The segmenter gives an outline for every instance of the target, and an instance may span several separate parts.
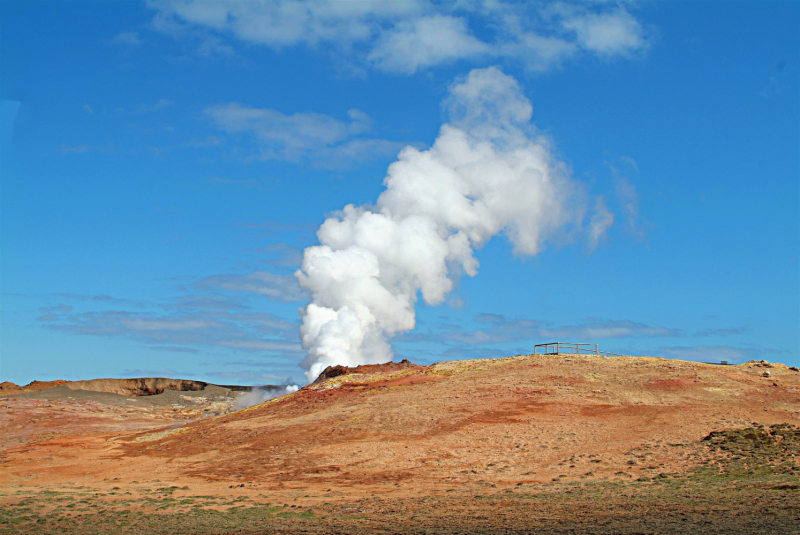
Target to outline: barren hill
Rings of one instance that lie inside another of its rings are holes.
[[[761,363],[727,367],[657,359],[538,355],[495,360],[459,361],[385,372],[340,375],[308,387],[295,394],[213,420],[198,422],[174,431],[155,448],[146,434],[123,446],[124,455],[154,462],[169,458],[175,470],[210,481],[243,482],[258,486],[357,487],[360,492],[382,492],[408,479],[427,489],[449,490],[460,484],[486,482],[502,486],[564,478],[651,476],[683,469],[686,461],[673,453],[676,447],[702,439],[715,429],[784,423],[800,424],[800,374],[778,363],[767,368]],[[192,457],[214,450],[218,451],[208,463]]]
[[[164,378],[138,378],[124,379],[107,378],[99,379],[72,381],[63,380],[45,381],[36,380],[22,387],[7,381],[0,384],[0,394],[10,395],[24,393],[31,393],[61,387],[77,390],[110,393],[127,396],[148,396],[160,394],[167,390],[180,391],[200,391],[209,386],[217,386],[201,381]],[[234,388],[242,390],[247,387],[222,387],[229,389]]]
[[[307,515],[294,517],[304,529],[318,532],[383,529],[409,514],[417,519],[394,532],[461,526],[462,530],[524,529],[534,516],[556,532],[566,519],[581,527],[605,514],[619,531],[628,524],[642,530],[642,506],[672,527],[660,532],[690,532],[696,514],[717,514],[725,532],[748,532],[769,520],[775,534],[800,520],[800,466],[800,371],[762,361],[729,367],[654,358],[562,355],[529,355],[503,359],[447,362],[426,366],[404,364],[339,370],[293,394],[224,416],[146,431],[54,437],[11,447],[2,452],[0,484],[5,489],[65,489],[78,484],[111,493],[113,487],[142,497],[144,489],[171,488],[169,496],[197,505],[195,495],[236,497],[241,505],[269,508],[254,526],[286,529],[273,505],[278,502]],[[723,479],[702,481],[698,490],[696,474],[714,475]],[[542,509],[537,497],[546,496],[554,507]],[[749,508],[757,514],[746,518],[732,512]],[[713,503],[697,508],[698,492]],[[756,485],[747,474],[760,474]],[[214,510],[229,510],[217,503]]]

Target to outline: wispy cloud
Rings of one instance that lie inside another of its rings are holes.
[[[657,352],[658,355],[685,360],[707,362],[717,362],[726,361],[732,364],[742,363],[751,360],[761,359],[764,352],[755,349],[730,346],[692,346],[680,347],[677,346],[673,347],[666,347],[660,348]]]
[[[56,292],[58,293],[48,294],[56,298],[62,299],[66,299],[74,301],[91,302],[96,302],[119,305],[134,306],[140,306],[143,304],[138,301],[129,299],[110,296],[106,294],[86,294],[63,292]],[[64,307],[68,305],[60,305]]]
[[[41,307],[40,310],[45,313],[67,313],[72,311],[73,307],[69,305],[61,304],[47,307]]]
[[[281,318],[263,313],[230,313],[222,311],[202,311],[147,313],[118,310],[60,313],[57,318],[46,320],[45,327],[49,329],[81,335],[120,337],[135,339],[155,346],[163,350],[182,351],[200,348],[219,347],[251,352],[258,351],[264,352],[301,353],[301,348],[296,339],[297,327]]]
[[[283,243],[271,244],[263,248],[258,249],[258,252],[265,253],[272,257],[266,260],[270,265],[297,268],[301,265],[303,254],[303,249],[298,247]]]
[[[149,113],[157,111],[173,106],[175,102],[165,98],[161,98],[153,104],[147,105],[143,105],[139,107],[139,113]]]
[[[462,346],[452,347],[444,351],[443,356],[449,359],[474,359],[497,358],[507,357],[511,355],[508,350],[488,347]]]
[[[293,277],[262,271],[236,274],[229,273],[211,276],[181,284],[181,294],[154,304],[114,298],[106,295],[54,294],[61,302],[40,308],[41,315],[36,319],[47,329],[87,336],[122,337],[140,341],[162,351],[193,353],[211,348],[225,348],[229,350],[286,356],[298,359],[302,352],[298,338],[298,326],[296,322],[256,309],[254,304],[260,298],[283,302],[296,302],[306,298]]]
[[[216,136],[206,136],[205,138],[197,140],[190,141],[183,143],[182,148],[193,148],[204,149],[221,145],[223,141],[220,137]]]
[[[608,229],[613,225],[615,219],[614,215],[607,207],[602,197],[597,197],[595,204],[595,209],[588,226],[588,245],[589,251],[594,251],[606,237]]]
[[[369,138],[362,135],[371,129],[372,120],[366,113],[352,108],[348,113],[348,120],[342,120],[323,114],[309,112],[287,115],[273,109],[253,107],[233,103],[206,108],[205,113],[218,128],[230,134],[244,134],[256,138],[259,159],[280,159],[292,161],[306,160],[318,165],[338,167],[354,162],[394,154],[406,144],[380,139]]]
[[[638,190],[631,177],[639,174],[638,164],[634,159],[628,156],[622,156],[615,161],[605,163],[612,173],[614,193],[622,215],[624,228],[631,234],[640,239],[646,238],[647,223],[640,214],[640,203]]]
[[[715,337],[730,340],[745,331],[745,328],[712,328],[694,331],[627,320],[611,320],[589,317],[585,321],[571,324],[555,325],[551,322],[524,318],[509,318],[501,314],[482,313],[473,319],[478,328],[470,329],[458,324],[441,322],[425,330],[406,333],[394,339],[401,345],[412,344],[404,347],[430,348],[431,344],[445,346],[433,352],[448,358],[484,358],[531,353],[533,344],[554,341],[569,342],[601,343],[601,350],[630,354],[647,354],[672,358],[713,362],[724,360],[733,363],[759,358],[777,351],[761,348],[757,349],[732,345],[730,341],[724,345],[711,345],[663,346],[658,349],[642,349],[639,344],[636,350],[629,349],[633,340],[647,340],[647,344],[664,344],[663,339],[684,340]]]
[[[508,319],[501,315],[487,314],[478,315],[477,321],[489,325],[491,334],[502,335],[504,340],[515,340],[539,338],[545,338],[567,340],[580,340],[632,337],[673,337],[681,335],[679,330],[660,326],[653,326],[628,320],[610,320],[592,319],[581,324],[557,326],[547,325],[534,320],[518,319]]]
[[[787,61],[785,59],[781,59],[775,66],[775,73],[769,77],[767,85],[759,94],[763,97],[770,98],[782,93],[785,89],[785,85],[780,80],[781,74],[787,65]]]
[[[274,301],[287,302],[299,302],[307,299],[307,294],[300,288],[295,277],[290,275],[280,275],[264,271],[257,271],[252,273],[242,274],[220,274],[205,278],[197,283],[197,287],[205,289],[214,288],[237,292],[250,292],[262,295]]]
[[[59,153],[63,155],[72,154],[84,154],[92,152],[106,154],[114,154],[119,152],[117,148],[111,142],[106,145],[93,145],[89,144],[73,145],[69,145],[63,142],[57,149]]]
[[[0,99],[0,142],[6,148],[12,141],[16,123],[20,108],[23,106],[20,101],[8,99]]]
[[[239,371],[217,371],[206,374],[211,377],[215,377],[220,379],[218,382],[222,384],[229,384],[233,383],[238,384],[261,385],[274,385],[297,384],[297,380],[292,377],[282,376],[276,374],[247,370]]]
[[[87,144],[73,146],[67,145],[62,143],[58,149],[61,154],[76,154],[85,153],[93,150],[97,147]]]
[[[593,321],[582,324],[551,328],[543,328],[538,331],[540,336],[553,339],[584,340],[590,340],[614,338],[667,337],[673,337],[680,336],[680,330],[665,327],[653,326],[627,320],[619,320],[615,321]]]
[[[209,184],[226,185],[233,186],[245,189],[268,190],[280,182],[274,179],[266,178],[252,178],[238,179],[219,177],[212,177],[206,180]]]
[[[73,307],[68,305],[60,304],[59,305],[44,307],[40,307],[39,309],[43,314],[35,319],[38,321],[45,322],[49,322],[56,321],[61,318],[60,314],[69,313]]]
[[[744,327],[739,327],[737,328],[723,328],[705,329],[697,331],[692,335],[698,337],[717,336],[731,336],[741,334],[748,330]]]
[[[556,326],[542,321],[527,319],[510,319],[498,314],[481,314],[476,317],[476,321],[482,327],[472,330],[466,330],[457,325],[439,325],[436,331],[408,333],[396,338],[400,342],[420,342],[441,341],[455,344],[460,352],[463,345],[482,346],[519,341],[535,340],[580,342],[593,340],[635,338],[668,338],[684,336],[679,329],[657,326],[653,326],[628,320],[613,320],[591,319],[579,324]]]
[[[302,46],[332,54],[345,62],[399,74],[407,74],[459,60],[482,61],[512,60],[538,71],[559,67],[566,60],[585,54],[605,59],[616,57],[634,58],[650,47],[648,32],[639,20],[623,5],[599,2],[583,4],[570,3],[490,1],[437,3],[425,0],[393,1],[366,0],[357,2],[326,0],[299,2],[210,2],[187,0],[155,0],[149,3],[156,12],[152,27],[176,37],[198,40],[200,54],[222,49],[232,53],[226,42],[231,39],[279,50],[287,47]],[[475,28],[482,28],[481,36],[476,35]]]
[[[115,44],[119,44],[133,47],[141,44],[142,42],[138,32],[121,32],[114,37],[111,42]]]
[[[137,368],[133,369],[126,369],[121,372],[122,377],[138,378],[145,377],[165,377],[174,378],[189,379],[196,376],[196,374],[186,370],[164,369],[146,369]]]
[[[210,294],[212,295],[191,293],[192,294],[182,295],[173,298],[167,303],[162,305],[164,309],[177,311],[200,310],[218,310],[231,312],[248,310],[249,306],[247,300],[238,296]]]
[[[195,348],[178,346],[152,346],[151,349],[163,351],[182,353],[189,353],[194,354],[199,353],[199,350]]]
[[[236,228],[258,230],[277,233],[282,232],[293,232],[312,233],[318,228],[319,224],[318,222],[297,224],[280,222],[278,221],[267,220],[259,222],[241,222],[235,224]]]

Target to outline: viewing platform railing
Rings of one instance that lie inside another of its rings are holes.
[[[553,342],[549,343],[539,344],[535,345],[533,354],[555,355],[564,354],[573,354],[577,355],[584,354],[589,354],[611,356],[626,356],[620,354],[612,353],[599,350],[598,344],[579,343]]]

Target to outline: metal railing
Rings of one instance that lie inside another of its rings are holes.
[[[549,343],[539,344],[534,346],[534,354],[556,355],[563,354],[588,354],[614,356],[626,356],[620,354],[612,353],[598,350],[598,344],[578,343],[554,342]]]
[[[557,342],[552,343],[538,344],[534,346],[534,354],[546,354],[555,355],[563,353],[576,354],[599,354],[598,344],[571,343]]]

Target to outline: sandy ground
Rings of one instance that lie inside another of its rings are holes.
[[[539,355],[366,370],[374,372],[341,375],[249,409],[204,419],[169,407],[125,401],[115,404],[92,400],[1,399],[0,532],[74,532],[69,529],[126,531],[227,533],[239,529],[255,533],[295,531],[313,533],[435,532],[702,533],[796,533],[800,520],[800,430],[800,373],[783,365],[756,362],[735,366],[719,366],[653,358]]]

